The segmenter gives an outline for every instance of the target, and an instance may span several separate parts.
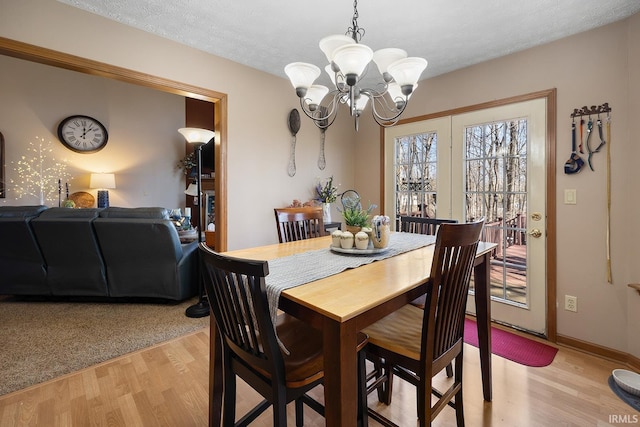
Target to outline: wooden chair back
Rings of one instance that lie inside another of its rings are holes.
[[[268,372],[274,372],[276,376],[284,371],[280,350],[278,346],[269,312],[264,278],[269,274],[268,262],[227,257],[211,250],[202,244],[200,250],[203,268],[203,281],[216,324],[224,341],[225,353],[229,353],[229,357],[241,359],[251,365]]]
[[[247,426],[271,405],[274,427],[287,427],[287,403],[295,401],[296,425],[304,425],[303,414],[303,403],[324,416],[324,407],[305,393],[322,383],[324,378],[323,363],[322,332],[286,313],[278,314],[275,324],[270,315],[265,279],[269,272],[268,262],[230,257],[215,252],[204,243],[199,243],[202,265],[202,277],[212,314],[222,339],[222,354],[224,377],[224,391],[223,426]],[[235,422],[236,386],[237,375],[266,399]],[[359,372],[364,371],[365,361],[363,349],[367,342],[366,334],[358,333]],[[359,390],[359,420],[366,420],[363,411],[366,406],[366,393],[364,388]],[[285,357],[282,352],[280,341],[288,349]]]
[[[281,243],[325,236],[326,234],[321,207],[316,208],[312,207],[304,207],[300,208],[278,208],[274,209],[279,241]]]
[[[458,221],[454,219],[427,218],[410,216],[400,216],[397,220],[396,228],[398,231],[414,233],[418,234],[435,235],[440,224],[449,223],[458,223]]]
[[[461,224],[444,223],[439,226],[432,265],[430,280],[431,287],[427,293],[423,322],[422,357],[429,377],[446,367],[461,350],[463,343],[464,321],[469,284],[481,231],[484,224],[484,219],[476,222]]]

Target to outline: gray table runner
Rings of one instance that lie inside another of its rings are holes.
[[[384,252],[373,254],[355,255],[336,253],[327,248],[297,254],[268,261],[269,275],[265,278],[267,295],[272,319],[276,320],[279,299],[282,291],[334,275],[351,268],[356,268],[380,260],[388,258],[435,243],[435,236],[401,232],[391,233],[388,247]],[[288,353],[281,343],[284,352]]]

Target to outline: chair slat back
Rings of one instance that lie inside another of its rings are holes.
[[[454,219],[425,218],[421,217],[405,216],[400,216],[397,221],[397,225],[396,229],[403,232],[407,232],[419,234],[435,235],[440,224],[451,223],[457,223],[458,221]]]
[[[278,232],[279,242],[281,243],[319,237],[326,235],[323,219],[322,210],[319,208],[308,208],[288,208],[274,209],[275,216]]]
[[[201,242],[200,249],[202,260],[202,276],[212,313],[225,345],[228,350],[251,365],[256,366],[273,375],[283,375],[284,367],[268,308],[265,284],[265,278],[269,272],[267,261],[260,261],[229,257],[215,252]]]
[[[484,220],[472,223],[460,224],[442,223],[438,229],[430,278],[431,286],[427,298],[423,328],[423,355],[429,359],[436,360],[457,344],[461,345],[464,329],[464,318],[469,284],[480,235],[484,224]]]

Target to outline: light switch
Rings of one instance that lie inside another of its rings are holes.
[[[564,203],[567,204],[577,204],[576,195],[576,189],[565,189],[564,192]]]

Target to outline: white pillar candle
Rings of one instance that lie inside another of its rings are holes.
[[[191,209],[190,207],[186,207],[185,210],[185,216],[187,217],[191,217]]]

